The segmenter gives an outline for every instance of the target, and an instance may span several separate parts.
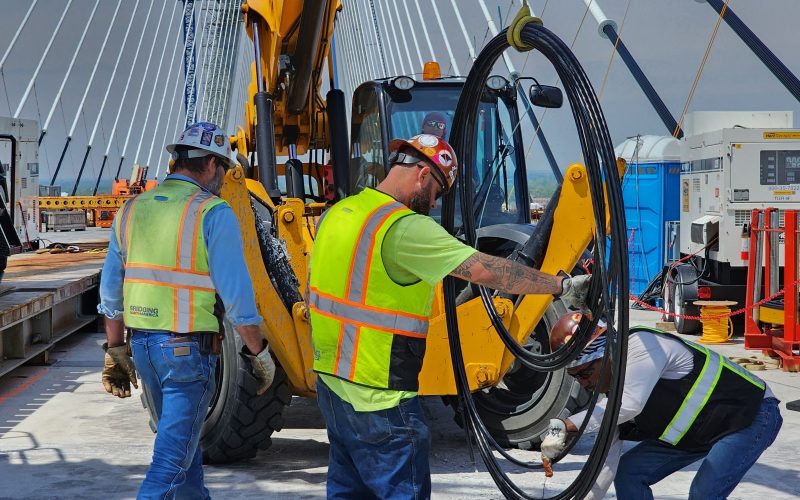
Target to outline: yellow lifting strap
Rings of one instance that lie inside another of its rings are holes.
[[[527,0],[523,0],[523,4],[512,22],[508,26],[506,35],[509,45],[520,52],[531,51],[534,47],[522,41],[521,36],[521,31],[527,24],[532,23],[543,25],[542,19],[532,16]]]

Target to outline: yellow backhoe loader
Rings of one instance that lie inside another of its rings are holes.
[[[275,381],[265,396],[255,395],[256,385],[238,351],[242,348],[237,334],[226,335],[217,371],[217,389],[201,435],[206,462],[221,463],[251,457],[271,444],[270,436],[284,425],[283,411],[293,396],[315,397],[315,378],[308,311],[303,299],[317,218],[335,201],[381,181],[387,169],[385,150],[391,138],[415,136],[428,112],[439,112],[451,123],[465,78],[441,78],[432,65],[426,78],[397,75],[361,84],[352,95],[351,123],[348,128],[343,91],[332,89],[322,96],[326,68],[332,72],[331,42],[340,0],[245,0],[242,6],[246,28],[255,48],[248,102],[243,104],[246,126],[230,136],[241,165],[228,172],[222,193],[239,218],[245,254],[263,323],[262,327],[278,365]],[[519,365],[497,335],[476,291],[462,282],[458,299],[458,316],[465,367],[473,397],[489,430],[503,446],[535,447],[550,417],[564,416],[587,402],[577,383],[563,371],[537,372]],[[500,76],[488,79],[480,103],[473,178],[475,215],[480,250],[506,257],[523,246],[534,232],[530,211],[525,150],[517,105],[517,86]],[[586,169],[578,163],[567,167],[563,184],[540,223],[549,225],[540,234],[542,253],[535,265],[551,274],[574,269],[591,240],[594,223]],[[496,297],[492,298],[505,326],[519,343],[531,352],[549,352],[548,330],[564,307],[550,296]],[[458,407],[440,284],[437,288],[420,385],[421,395],[441,396]],[[296,158],[310,151],[328,150],[331,165],[321,163],[319,155],[304,163]],[[456,228],[462,214],[456,213]]]

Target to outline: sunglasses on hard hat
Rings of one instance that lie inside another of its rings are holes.
[[[428,159],[420,158],[410,154],[395,151],[389,154],[388,161],[390,165],[398,164],[409,165],[417,164],[415,165],[420,168],[429,167],[433,178],[439,185],[441,190],[437,198],[448,191],[448,185],[445,179],[444,174],[440,168]]]
[[[446,125],[445,123],[433,120],[429,120],[425,122],[426,126],[437,128],[441,130],[444,130]]]

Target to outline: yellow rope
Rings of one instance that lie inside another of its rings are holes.
[[[731,311],[729,307],[723,306],[701,306],[702,337],[698,341],[707,344],[721,344],[729,342],[733,332],[732,323],[728,315]]]
[[[513,21],[509,24],[506,35],[509,45],[518,51],[523,52],[532,50],[533,46],[526,43],[521,39],[521,32],[525,25],[532,23],[543,25],[541,18],[532,16],[527,0],[523,0],[523,3]]]
[[[722,21],[730,0],[726,0],[725,3],[720,11],[716,24],[709,41],[703,58],[697,72],[679,120],[673,133],[673,137],[677,137],[678,133],[682,128],[683,122],[696,89],[708,58],[719,28]]]

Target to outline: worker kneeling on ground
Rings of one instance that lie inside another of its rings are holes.
[[[428,215],[440,196],[452,188],[458,171],[458,162],[451,146],[438,136],[423,133],[408,140],[394,140],[390,143],[389,174],[375,189],[369,188],[334,205],[322,216],[311,257],[309,300],[319,405],[327,426],[330,445],[327,491],[330,498],[428,498],[431,487],[429,464],[430,435],[417,394],[435,285],[449,275],[511,294],[559,294],[568,305],[584,308],[589,282],[587,276],[572,278],[555,277],[504,259],[481,253],[454,238]]]
[[[259,327],[262,321],[257,311],[251,281],[245,262],[238,221],[229,205],[218,197],[226,171],[234,166],[230,158],[231,150],[226,134],[212,123],[196,123],[184,131],[178,142],[167,147],[175,161],[173,170],[159,186],[128,201],[115,217],[108,252],[101,275],[99,312],[105,315],[107,342],[102,381],[106,391],[118,397],[131,396],[130,385],[138,388],[133,360],[152,399],[158,423],[152,462],[139,492],[139,498],[210,498],[203,482],[202,455],[199,445],[200,433],[215,386],[214,372],[218,352],[218,335],[222,333],[223,303],[225,314],[244,342],[243,353],[249,360],[261,394],[271,385],[275,366]],[[123,335],[125,326],[132,331],[130,345],[125,345]]]
[[[644,327],[632,327],[629,333],[625,380],[618,420],[619,427],[604,466],[588,498],[603,498],[613,479],[617,497],[621,499],[654,498],[650,486],[694,462],[703,459],[690,488],[689,498],[699,500],[726,498],[761,454],[775,440],[782,423],[777,399],[763,380],[712,350],[661,331]],[[567,370],[585,389],[607,392],[610,380],[610,365],[602,369],[606,340],[606,327],[601,323],[589,344]],[[586,416],[585,410],[564,420],[553,419],[541,447],[544,455],[552,459],[564,449],[567,433],[576,431]],[[553,350],[567,343],[577,328],[581,313],[568,313],[557,322],[551,333],[550,342]],[[590,432],[600,427],[607,399],[597,402],[586,429]],[[623,440],[641,442],[621,456]]]

